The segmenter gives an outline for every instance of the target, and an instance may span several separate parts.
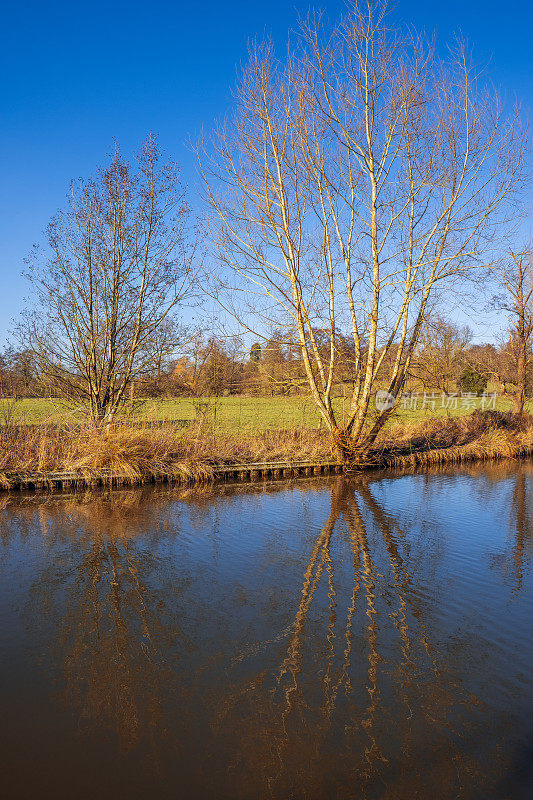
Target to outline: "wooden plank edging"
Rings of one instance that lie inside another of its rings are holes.
[[[11,473],[0,476],[0,491],[25,490],[60,490],[73,487],[80,488],[91,486],[112,486],[139,485],[149,483],[197,483],[265,480],[318,475],[340,474],[343,470],[343,466],[340,462],[292,461],[278,461],[274,462],[258,462],[254,463],[204,466],[204,472],[200,469],[199,475],[183,472],[138,476],[134,476],[104,471],[94,476],[70,472],[42,473],[27,475]]]

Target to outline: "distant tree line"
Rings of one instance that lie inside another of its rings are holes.
[[[178,356],[168,356],[152,363],[128,384],[127,395],[139,398],[220,397],[235,395],[284,397],[309,393],[301,350],[294,332],[275,329],[269,337],[248,345],[242,336],[218,336],[208,332],[189,334],[186,345]],[[533,392],[533,353],[531,333],[531,310],[526,317],[528,334],[524,354],[515,327],[510,327],[502,343],[473,344],[470,328],[458,326],[437,313],[425,323],[406,379],[405,390],[419,392],[435,392],[447,395],[459,392],[481,392],[490,383],[494,389],[515,402],[515,410],[520,411],[521,392],[518,388],[522,359],[525,364],[524,398]],[[30,350],[19,351],[7,350],[0,356],[0,394],[4,397],[50,397],[50,382],[41,374],[39,361]],[[333,394],[348,396],[353,387],[354,348],[349,337],[337,334],[333,342],[337,352],[338,372]],[[395,353],[394,349],[383,362],[375,387],[387,386],[393,366]],[[329,335],[317,330],[315,335],[324,351],[330,347]]]
[[[4,398],[8,397],[15,398],[38,397],[43,396],[42,386],[37,376],[35,358],[32,350],[22,350],[18,351],[7,348],[0,356],[0,395]]]

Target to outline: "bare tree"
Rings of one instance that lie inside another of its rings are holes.
[[[461,369],[465,362],[467,348],[472,338],[472,333],[468,327],[460,327],[448,321],[438,314],[430,314],[421,330],[419,341],[412,360],[411,375],[419,379],[425,387],[439,390],[449,395],[452,382],[458,379]]]
[[[336,27],[328,28],[319,16],[304,25],[285,62],[277,61],[269,45],[254,48],[240,85],[234,118],[222,126],[200,159],[212,213],[212,231],[223,267],[214,288],[222,304],[252,330],[277,318],[296,328],[310,390],[342,458],[360,457],[370,447],[402,390],[430,301],[435,295],[463,285],[473,270],[492,263],[510,199],[520,181],[524,144],[518,113],[507,117],[493,91],[482,91],[464,47],[457,44],[447,63],[440,62],[421,38],[388,28],[385,5],[372,4],[364,8],[354,5]],[[337,419],[331,401],[337,375],[336,335],[349,329],[354,344],[353,389],[350,412],[344,425]],[[374,415],[371,402],[380,368],[393,352],[394,361],[388,384],[389,401]],[[327,354],[318,346],[317,330],[330,338]],[[250,314],[234,298],[251,296]]]
[[[524,413],[529,366],[533,363],[533,253],[530,246],[519,253],[510,252],[510,260],[501,270],[501,285],[504,293],[494,298],[494,306],[504,311],[509,322],[508,337],[498,366],[485,365],[485,369],[497,380],[503,393],[512,400],[512,410],[519,415]]]
[[[29,261],[28,275],[35,302],[18,330],[26,345],[34,353],[41,377],[51,395],[69,399],[87,408],[92,421],[97,425],[110,423],[127,399],[127,387],[131,382],[160,368],[162,360],[176,349],[175,337],[167,335],[174,327],[176,309],[190,291],[194,250],[188,228],[190,213],[175,163],[161,163],[161,153],[154,138],[149,136],[133,162],[128,163],[116,149],[108,164],[89,180],[72,183],[66,210],[58,212],[48,226],[46,252],[36,251]]]

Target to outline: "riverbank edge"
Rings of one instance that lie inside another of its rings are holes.
[[[533,456],[533,444],[512,443],[506,440],[500,443],[499,447],[483,448],[478,441],[463,445],[400,453],[394,451],[374,453],[363,463],[349,464],[338,461],[314,461],[304,460],[215,465],[207,463],[178,464],[175,471],[149,472],[133,475],[104,470],[97,473],[67,472],[24,474],[0,474],[0,491],[58,491],[98,487],[119,488],[156,484],[200,485],[214,483],[251,483],[261,481],[336,474],[353,475],[371,470],[413,470],[440,465],[492,461],[525,459]]]

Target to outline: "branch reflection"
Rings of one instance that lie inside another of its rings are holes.
[[[240,732],[238,762],[242,768],[234,796],[251,797],[258,774],[273,798],[349,797],[356,786],[358,797],[400,798],[433,796],[437,785],[442,797],[480,797],[481,786],[488,797],[503,768],[496,743],[490,764],[478,759],[463,745],[482,718],[483,703],[463,686],[459,672],[450,666],[467,642],[454,642],[455,653],[431,643],[431,622],[436,610],[427,595],[422,602],[417,579],[410,570],[408,540],[395,518],[381,508],[364,478],[354,483],[340,479],[332,488],[330,514],[315,540],[303,574],[301,594],[285,653],[269,687],[269,676],[234,689],[227,703],[225,726],[217,713],[219,735],[228,734],[238,716]],[[351,554],[351,587],[346,582],[348,546]]]
[[[473,641],[468,635],[443,638],[440,590],[436,581],[443,550],[415,537],[377,497],[375,476],[350,481],[340,478],[330,482],[326,509],[324,482],[306,484],[306,491],[317,496],[323,525],[280,535],[275,530],[257,542],[250,563],[275,565],[262,579],[258,569],[242,577],[239,542],[223,548],[234,532],[224,530],[224,508],[232,518],[237,503],[248,496],[241,490],[122,492],[17,504],[17,525],[0,527],[5,548],[16,534],[25,540],[38,525],[46,557],[45,571],[34,579],[32,591],[46,620],[55,642],[51,659],[59,667],[62,702],[84,737],[102,737],[111,732],[120,753],[139,758],[145,775],[157,776],[160,796],[174,791],[176,779],[189,796],[226,798],[402,798],[438,796],[460,798],[489,797],[503,767],[498,741],[478,749],[488,710],[463,680],[463,669],[471,666]],[[520,593],[531,547],[527,473],[516,471],[511,514],[516,525],[512,554],[516,591]],[[248,629],[250,616],[261,621],[264,638],[254,639]],[[209,546],[211,573],[206,574],[204,549]],[[189,514],[189,532],[181,522],[181,513]],[[292,551],[281,551],[289,534]],[[247,489],[259,497],[266,488]],[[192,546],[201,533],[199,550]]]

